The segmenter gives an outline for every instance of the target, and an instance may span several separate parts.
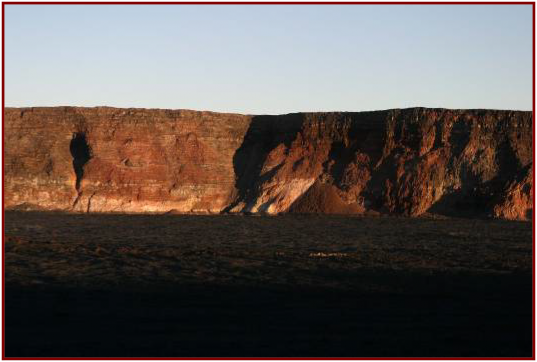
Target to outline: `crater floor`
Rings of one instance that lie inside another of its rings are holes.
[[[244,216],[71,214],[45,212],[5,212],[6,356],[313,356],[532,356],[532,226],[530,222],[445,218],[356,217],[321,215]]]

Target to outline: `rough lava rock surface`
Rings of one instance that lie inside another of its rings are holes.
[[[6,208],[57,210],[84,212],[200,212],[209,213],[232,212],[260,212],[272,214],[283,212],[318,213],[380,213],[416,216],[427,212],[452,216],[491,217],[522,220],[531,219],[533,204],[532,112],[518,111],[425,109],[419,108],[366,112],[299,113],[275,116],[257,116],[178,110],[54,107],[50,108],[6,108],[4,116],[4,200]]]

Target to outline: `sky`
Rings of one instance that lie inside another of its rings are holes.
[[[151,108],[189,109],[252,114],[278,114],[303,111],[359,111],[409,107],[480,108],[532,110],[532,5],[249,5],[5,5],[5,103],[11,107],[40,106],[101,106]]]

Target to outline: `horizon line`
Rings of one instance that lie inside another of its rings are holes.
[[[60,105],[56,106],[4,106],[4,110],[9,109],[39,109],[62,108],[100,109],[113,109],[136,110],[186,111],[204,113],[211,113],[230,114],[250,116],[274,116],[291,114],[312,113],[356,113],[379,112],[397,110],[409,110],[416,109],[439,110],[464,111],[492,111],[515,112],[529,112],[533,113],[533,109],[526,110],[522,109],[483,108],[460,108],[438,107],[414,106],[376,109],[344,111],[338,110],[326,110],[304,111],[294,111],[278,113],[256,113],[229,111],[224,111],[201,109],[184,108],[136,107],[98,106],[83,106]]]

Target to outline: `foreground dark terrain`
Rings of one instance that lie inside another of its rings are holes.
[[[318,216],[288,215],[284,216],[118,215],[5,212],[6,356],[424,356],[532,356],[532,225],[527,222],[457,219]]]

